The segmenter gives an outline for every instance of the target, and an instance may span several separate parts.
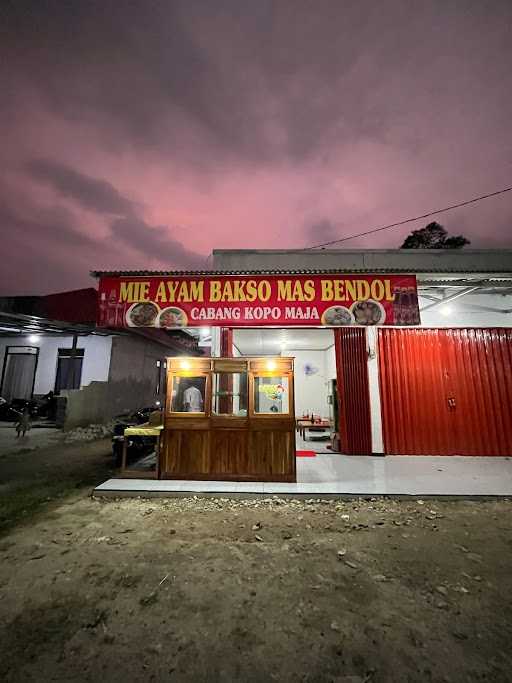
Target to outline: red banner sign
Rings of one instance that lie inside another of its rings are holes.
[[[243,327],[248,326],[324,326],[331,327],[351,325],[416,325],[420,322],[418,305],[416,279],[415,275],[379,275],[322,274],[313,276],[301,275],[251,276],[247,275],[196,277],[102,277],[99,286],[98,325],[109,327],[150,327],[170,328],[207,326]]]

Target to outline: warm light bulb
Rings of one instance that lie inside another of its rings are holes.
[[[268,370],[273,370],[276,368],[276,364],[275,361],[271,360],[269,360],[268,362],[267,360],[266,366]]]
[[[185,360],[184,360],[180,362],[180,365],[181,369],[185,370],[189,370],[191,366],[189,361]]]

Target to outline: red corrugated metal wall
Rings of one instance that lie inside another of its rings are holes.
[[[372,454],[370,407],[368,375],[368,360],[366,328],[353,328],[338,328],[334,330],[336,359],[340,435],[342,452],[349,454]]]
[[[379,372],[385,454],[478,455],[512,455],[512,329],[494,328],[468,329],[379,329]]]

